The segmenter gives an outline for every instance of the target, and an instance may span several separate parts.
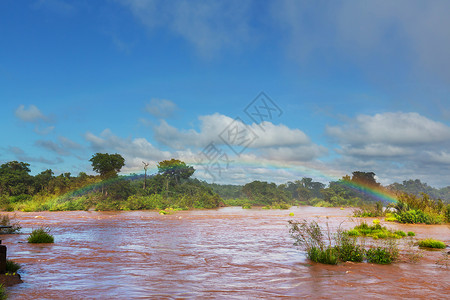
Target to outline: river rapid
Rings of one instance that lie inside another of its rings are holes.
[[[180,211],[172,215],[161,215],[153,211],[113,212],[53,212],[17,213],[16,217],[22,227],[22,234],[0,236],[8,250],[8,258],[22,264],[21,275],[24,283],[8,288],[10,299],[227,299],[275,298],[350,299],[450,299],[450,269],[437,265],[436,261],[443,258],[443,251],[427,251],[418,263],[400,262],[389,265],[378,265],[366,263],[346,263],[333,266],[313,263],[306,259],[304,252],[294,246],[287,227],[287,220],[316,219],[323,225],[327,222],[333,230],[340,226],[347,229],[356,225],[360,220],[353,218],[351,209],[296,207],[286,210],[242,209],[238,207],[228,207],[215,210]],[[390,228],[415,232],[418,239],[432,237],[450,244],[450,228],[445,225],[405,225],[381,222]],[[26,239],[31,230],[42,226],[48,226],[55,238],[55,244],[27,244]]]

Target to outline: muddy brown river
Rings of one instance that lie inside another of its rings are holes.
[[[180,211],[172,215],[161,215],[153,211],[119,212],[58,212],[16,213],[22,228],[22,234],[0,236],[8,250],[8,257],[22,265],[21,275],[24,283],[8,288],[10,299],[237,299],[274,298],[351,299],[450,299],[450,269],[434,263],[443,257],[443,251],[427,251],[418,263],[400,262],[389,265],[378,265],[366,263],[346,263],[335,266],[312,263],[305,258],[304,252],[294,246],[287,227],[287,219],[317,218],[322,225],[328,221],[331,227],[335,228],[341,224],[346,228],[353,227],[358,220],[349,218],[351,209],[295,207],[288,210],[267,210],[257,209],[245,210],[235,207],[213,210]],[[403,225],[381,222],[387,227],[416,232],[416,238],[435,237],[450,245],[450,230],[448,226]],[[48,226],[55,238],[55,244],[27,244],[26,239],[31,230],[42,226]],[[288,216],[293,211],[294,217]]]

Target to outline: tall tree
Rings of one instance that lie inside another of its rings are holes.
[[[175,159],[166,160],[159,162],[157,166],[158,168],[158,173],[165,176],[168,179],[175,182],[177,185],[181,179],[188,179],[196,170],[191,166],[186,165],[185,163],[179,160]]]
[[[1,165],[0,168],[0,194],[3,193],[10,195],[30,194],[33,187],[32,181],[33,179],[31,175],[29,175],[30,170],[29,167],[30,165],[27,163],[15,161],[11,161]]]
[[[125,159],[119,154],[97,153],[90,158],[94,171],[100,174],[103,180],[115,177],[117,177],[117,175],[125,164]],[[102,195],[104,192],[104,187],[102,183]]]
[[[103,179],[107,179],[109,178],[116,177],[117,175],[125,164],[125,159],[119,154],[97,153],[89,160],[92,164],[94,171],[100,174]]]

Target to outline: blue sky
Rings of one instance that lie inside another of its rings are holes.
[[[1,104],[0,163],[16,160],[30,162],[33,175],[51,167],[54,172],[93,173],[88,160],[96,152],[120,153],[126,160],[123,174],[142,172],[142,161],[149,162],[154,169],[158,161],[174,157],[195,165],[197,178],[223,183],[245,183],[255,179],[280,183],[308,177],[323,181],[332,180],[357,170],[374,172],[383,184],[418,178],[434,186],[449,186],[450,168],[450,26],[448,1],[122,1],[79,1],[41,0],[37,1],[1,1],[0,6],[0,98]],[[244,110],[248,106],[247,112],[259,107],[259,119],[252,119]],[[271,100],[257,98],[263,91]],[[237,140],[233,132],[242,135]],[[277,107],[279,111],[267,109]]]

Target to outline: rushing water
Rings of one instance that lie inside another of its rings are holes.
[[[17,218],[23,227],[21,235],[4,235],[0,237],[8,248],[8,257],[22,265],[21,275],[24,283],[8,288],[10,299],[175,299],[210,298],[233,299],[263,298],[362,299],[410,298],[425,299],[443,299],[450,296],[450,270],[436,265],[435,261],[442,257],[442,251],[427,251],[423,259],[417,264],[401,262],[385,266],[363,263],[347,263],[334,266],[312,263],[306,259],[304,253],[294,246],[288,232],[287,220],[318,217],[321,224],[329,223],[333,229],[340,225],[348,229],[356,224],[350,219],[351,211],[331,208],[295,207],[288,210],[272,210],[229,208],[214,210],[176,212],[172,215],[161,216],[155,212],[58,212],[18,213]],[[435,237],[450,243],[450,229],[446,226],[402,225],[390,223],[388,227],[416,232],[416,238]],[[31,229],[47,225],[56,239],[54,244],[27,244],[26,239]],[[289,216],[290,211],[294,213],[294,217]]]

